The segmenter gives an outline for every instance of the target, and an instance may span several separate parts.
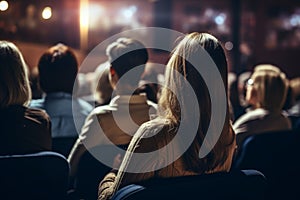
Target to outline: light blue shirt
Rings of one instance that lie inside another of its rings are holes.
[[[92,110],[93,106],[81,99],[77,98],[73,98],[71,94],[62,92],[58,92],[54,93],[47,94],[43,99],[32,100],[29,107],[33,108],[37,108],[45,110],[51,118],[52,128],[52,137],[67,137],[78,136],[86,118]]]

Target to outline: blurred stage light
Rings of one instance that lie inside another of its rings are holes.
[[[220,15],[216,16],[214,20],[217,25],[223,25],[226,19],[226,15],[222,13],[223,14],[218,14]]]
[[[233,43],[229,41],[227,42],[226,42],[224,46],[225,46],[225,49],[229,51],[233,49]]]
[[[290,19],[290,24],[295,27],[295,26],[299,26],[300,24],[300,15],[296,14],[292,15],[292,17]]]
[[[89,0],[80,0],[80,35],[80,48],[83,50],[87,50],[88,46],[88,40],[89,22]]]
[[[131,6],[127,8],[126,8],[121,11],[123,16],[127,19],[131,19],[137,10],[137,7],[135,6]]]
[[[6,11],[8,9],[9,5],[7,1],[1,1],[0,4],[0,11]]]
[[[43,19],[47,20],[51,18],[52,16],[52,11],[51,7],[45,7],[42,12],[42,15]]]

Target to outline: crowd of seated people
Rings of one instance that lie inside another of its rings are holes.
[[[219,139],[208,155],[201,159],[199,157],[200,147],[204,140],[209,124],[209,118],[211,115],[211,103],[209,99],[209,92],[205,85],[204,80],[197,71],[197,67],[202,68],[201,63],[196,62],[198,66],[194,66],[186,59],[191,59],[202,55],[202,47],[206,50],[214,61],[223,80],[223,84],[227,87],[227,63],[225,53],[220,43],[214,36],[204,33],[192,33],[187,35],[178,45],[175,49],[167,65],[165,76],[165,87],[163,88],[159,102],[160,110],[158,117],[142,125],[135,134],[124,157],[118,172],[113,171],[107,174],[100,184],[99,189],[99,199],[109,199],[118,188],[136,182],[159,177],[171,177],[192,175],[210,173],[225,172],[230,170],[232,160],[235,148],[235,135],[230,124],[229,114],[226,115],[224,126]],[[185,152],[181,142],[192,135],[189,135],[190,128],[196,125],[196,134],[189,147]],[[192,97],[188,91],[189,84],[193,89],[197,99],[198,105],[194,105],[190,101]],[[156,152],[150,155],[140,157],[132,155],[134,153],[145,153],[148,152]],[[200,113],[200,121],[195,112],[195,107],[199,107]],[[188,129],[181,133],[180,125]],[[179,109],[184,104],[184,108]]]
[[[38,63],[38,83],[43,92],[42,99],[32,99],[28,70],[21,52],[12,42],[0,41],[0,104],[1,142],[0,155],[26,154],[44,151],[52,151],[52,139],[59,137],[76,137],[76,142],[66,157],[70,165],[70,186],[74,190],[79,161],[84,153],[97,146],[104,145],[121,145],[127,148],[124,157],[115,157],[114,165],[106,176],[99,179],[98,199],[109,199],[121,188],[129,184],[152,179],[229,172],[237,147],[250,135],[273,131],[288,130],[300,127],[299,93],[300,89],[299,78],[288,80],[283,71],[274,65],[267,64],[255,66],[253,72],[247,72],[244,77],[237,77],[228,85],[228,69],[226,53],[221,42],[211,34],[194,32],[184,36],[171,53],[164,76],[164,87],[159,92],[157,86],[146,95],[149,86],[139,88],[146,64],[149,59],[148,51],[142,42],[129,38],[120,38],[108,45],[106,51],[109,60],[98,67],[93,78],[94,98],[86,101],[75,95],[78,87],[78,65],[76,57],[71,48],[61,43],[53,46],[43,53]],[[217,139],[215,144],[207,139],[207,130],[217,130],[216,120],[212,120],[212,103],[209,89],[204,78],[198,73],[197,68],[207,67],[200,62],[192,63],[187,60],[201,57],[203,49],[208,53],[221,76],[223,88],[214,87],[214,94],[223,94],[219,89],[225,92],[223,96],[226,110],[223,128],[216,135]],[[291,91],[291,98],[295,98],[292,105],[284,111],[289,86]],[[198,157],[203,145],[210,150],[205,156]],[[194,133],[187,149],[181,142]],[[156,152],[149,156],[135,157],[136,153],[147,153]],[[195,133],[181,132],[183,126]],[[196,99],[196,105],[190,102],[194,95]],[[134,68],[134,75],[126,76]],[[189,87],[193,90],[194,94],[189,94]],[[196,126],[195,130],[189,129]]]

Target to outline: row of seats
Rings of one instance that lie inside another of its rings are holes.
[[[246,138],[234,160],[231,172],[206,175],[180,177],[152,180],[130,185],[123,188],[118,191],[113,198],[114,200],[155,199],[193,199],[194,196],[201,196],[201,198],[218,199],[300,199],[300,192],[294,183],[300,180],[300,164],[298,154],[298,148],[300,141],[300,134],[296,131],[282,131],[256,135]],[[39,153],[26,155],[4,156],[0,156],[0,176],[1,198],[8,197],[7,199],[87,199],[97,199],[97,189],[100,179],[111,169],[97,161],[88,151],[83,157],[80,163],[76,189],[75,194],[67,195],[69,167],[66,158],[60,154],[55,152],[41,152]],[[110,147],[95,147],[99,150]]]
[[[67,194],[69,170],[69,165],[65,157],[55,152],[45,151],[39,153],[23,155],[4,156],[0,156],[0,199],[13,199],[11,200],[20,199],[43,200],[67,199]]]
[[[254,169],[258,170],[264,174],[268,182],[268,197],[271,199],[300,199],[300,192],[298,184],[293,184],[300,180],[300,159],[299,155],[300,151],[300,130],[288,130],[286,131],[268,132],[266,133],[249,136],[243,142],[236,156],[233,166],[234,169]]]

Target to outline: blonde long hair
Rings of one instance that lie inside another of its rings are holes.
[[[28,77],[28,73],[26,64],[20,51],[13,43],[6,41],[0,41],[0,108],[6,107],[10,105],[28,105],[31,98],[31,90]]]
[[[163,88],[159,103],[160,109],[160,118],[169,119],[171,126],[177,126],[181,123],[189,123],[195,119],[194,116],[195,110],[193,110],[193,105],[188,105],[190,96],[185,94],[187,84],[178,77],[182,75],[185,79],[192,87],[197,97],[198,103],[200,110],[200,118],[197,135],[188,150],[183,154],[183,158],[186,165],[186,170],[192,171],[198,173],[210,172],[223,165],[229,156],[232,145],[235,140],[235,135],[231,129],[227,104],[226,118],[222,132],[218,141],[209,154],[205,157],[201,159],[199,157],[199,151],[207,132],[209,124],[211,121],[211,101],[209,92],[204,80],[199,73],[188,60],[191,57],[200,55],[203,49],[208,53],[216,65],[221,76],[227,93],[227,77],[228,73],[226,56],[223,48],[219,41],[213,36],[207,33],[195,33],[197,32],[186,35],[174,50],[166,68],[165,77],[165,88]],[[180,105],[184,105],[184,108],[180,108]],[[176,91],[176,95],[173,91]]]

